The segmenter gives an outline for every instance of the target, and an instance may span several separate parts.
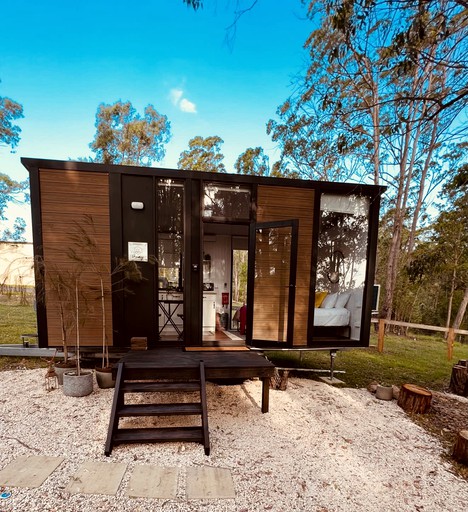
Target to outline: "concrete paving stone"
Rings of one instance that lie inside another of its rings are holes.
[[[72,478],[65,490],[72,494],[94,494],[115,495],[118,489],[127,467],[127,464],[115,463],[107,463],[88,461],[81,466],[79,470]]]
[[[345,384],[345,382],[335,377],[332,380],[330,377],[323,376],[319,377],[319,379],[328,384],[335,385],[340,385]]]
[[[40,486],[62,462],[65,459],[61,457],[37,456],[20,456],[5,467],[0,473],[0,485],[13,487],[36,488]]]
[[[130,497],[134,497],[172,499],[176,497],[177,492],[178,472],[178,468],[160,467],[149,465],[136,465],[133,471],[128,486],[126,494]]]
[[[191,467],[187,469],[187,475],[186,490],[188,499],[224,498],[235,498],[235,493],[234,486],[230,470],[220,468],[208,467],[194,468]]]

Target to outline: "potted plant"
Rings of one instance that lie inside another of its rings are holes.
[[[80,314],[80,280],[78,275],[75,280],[75,292],[74,296],[75,316],[75,330],[76,366],[76,370],[65,372],[63,376],[63,393],[67,396],[79,397],[89,395],[93,390],[93,375],[91,371],[82,371],[81,366],[80,341],[80,323],[81,319]]]
[[[63,356],[63,361],[55,363],[55,370],[59,384],[63,385],[63,373],[76,367],[76,361],[70,358],[68,346],[68,339],[74,324],[73,315],[71,308],[73,292],[73,283],[74,277],[72,271],[59,268],[58,265],[50,263],[46,264],[42,256],[35,257],[35,269],[40,275],[45,286],[39,288],[39,300],[44,301],[46,293],[50,300],[50,304],[56,308],[60,321],[61,340]]]
[[[392,400],[393,398],[393,386],[385,383],[380,383],[382,384],[377,384],[375,394],[376,398],[383,400]]]

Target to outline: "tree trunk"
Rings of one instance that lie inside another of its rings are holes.
[[[422,414],[429,412],[431,406],[432,394],[429,390],[412,384],[403,384],[401,387],[397,404],[406,411],[411,413]]]
[[[447,309],[447,313],[446,328],[450,327],[452,311],[454,292],[455,292],[456,276],[456,266],[453,270],[450,289],[449,296],[448,306]],[[443,337],[446,339],[448,338],[448,330]]]
[[[452,371],[450,385],[449,390],[453,393],[462,396],[468,396],[468,366],[460,364],[460,362],[452,367]]]
[[[272,389],[282,390],[283,391],[287,389],[289,371],[287,370],[279,370],[275,368],[274,375],[274,376],[270,378],[270,386],[268,386]]]
[[[463,464],[468,465],[468,430],[464,430],[458,433],[458,437],[455,444],[452,455],[454,459]]]
[[[455,319],[453,325],[453,329],[459,329],[464,317],[467,308],[468,302],[468,287],[465,288],[465,289],[463,298],[460,305]]]

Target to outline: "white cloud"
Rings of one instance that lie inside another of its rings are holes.
[[[192,113],[196,113],[197,111],[195,103],[194,103],[190,101],[185,98],[182,98],[179,104],[179,107],[182,112]]]
[[[175,88],[170,90],[170,99],[174,106],[177,106],[182,112],[191,113],[197,113],[196,104],[183,97],[183,90],[181,89]]]
[[[181,98],[182,98],[183,92],[181,89],[171,89],[170,94],[170,98],[172,103],[176,106],[178,105]]]

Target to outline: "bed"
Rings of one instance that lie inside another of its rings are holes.
[[[328,326],[332,327],[343,326],[348,326],[350,319],[350,311],[345,308],[338,308],[315,308],[314,313],[314,326]]]
[[[314,326],[321,327],[342,327],[350,325],[350,312],[346,307],[347,304],[351,296],[351,291],[348,291],[340,293],[316,292],[316,296],[314,314]]]

